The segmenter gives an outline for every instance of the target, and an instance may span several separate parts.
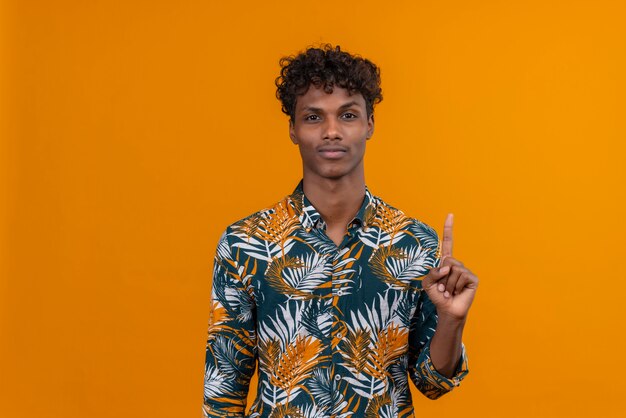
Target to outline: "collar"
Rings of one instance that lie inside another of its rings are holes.
[[[296,215],[299,219],[303,227],[309,232],[311,228],[326,229],[326,224],[319,213],[304,194],[303,189],[303,182],[301,179],[292,194],[288,196],[289,202],[294,209]],[[353,219],[347,225],[348,229],[360,226],[366,227],[371,224],[376,213],[377,200],[370,192],[366,185],[364,199],[359,210]]]

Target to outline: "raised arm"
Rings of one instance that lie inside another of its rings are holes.
[[[440,373],[451,378],[461,358],[462,346],[462,334],[469,310],[474,298],[478,284],[478,278],[458,260],[452,256],[453,242],[453,215],[449,214],[445,222],[441,247],[441,260],[439,267],[432,269],[422,282],[424,289],[436,308],[438,319],[436,331],[430,345],[430,350],[433,364]]]

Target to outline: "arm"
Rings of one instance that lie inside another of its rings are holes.
[[[446,219],[441,246],[441,255],[440,266],[432,269],[422,282],[424,289],[436,308],[438,319],[436,331],[431,344],[431,353],[433,364],[443,374],[449,377],[453,374],[462,350],[462,333],[478,284],[478,278],[458,260],[452,257],[453,237],[452,233],[453,223],[453,218],[451,214]]]
[[[417,389],[430,399],[437,399],[458,386],[469,371],[467,359],[464,346],[460,341],[461,336],[458,334],[459,342],[458,347],[455,343],[449,344],[445,335],[450,329],[439,321],[436,308],[426,293],[420,292],[418,307],[410,328],[409,341],[409,374]],[[443,349],[449,352],[447,362],[452,365],[449,372],[442,368],[440,350]],[[456,330],[452,329],[455,338]]]
[[[434,250],[431,258],[434,266],[422,280],[422,291],[420,295],[420,302],[410,331],[413,335],[411,339],[410,350],[418,354],[411,377],[420,391],[432,399],[436,399],[456,387],[468,372],[467,358],[462,339],[463,328],[478,285],[478,279],[459,261],[452,257],[452,233],[453,217],[449,215],[444,226],[443,239],[441,243],[441,260]],[[437,239],[437,248],[440,243]]]
[[[211,296],[211,309],[206,350],[203,413],[205,417],[244,417],[249,383],[256,365],[256,336],[254,320],[254,301],[249,281],[239,273],[239,265],[232,252],[227,233],[224,233],[219,241],[214,263],[212,291]]]
[[[439,316],[435,333],[430,344],[430,351],[432,362],[437,371],[443,375],[449,378],[454,376],[462,354],[462,336],[465,320],[460,320],[443,316]]]

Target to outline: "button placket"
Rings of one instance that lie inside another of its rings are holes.
[[[333,250],[332,259],[332,266],[331,287],[333,295],[333,300],[332,307],[333,305],[334,324],[333,329],[331,334],[335,340],[341,340],[343,336],[340,323],[341,323],[340,311],[337,306],[338,299],[343,293],[341,289],[335,290],[337,286],[335,273],[337,268],[337,264],[341,261],[341,246]],[[332,350],[333,371],[337,371],[342,360],[340,354],[338,344],[331,344]],[[342,377],[341,374],[337,373],[333,377],[336,382],[340,381]]]

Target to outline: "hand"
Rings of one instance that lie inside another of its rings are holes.
[[[448,214],[444,226],[441,253],[441,260],[439,268],[432,268],[422,281],[422,286],[437,309],[438,316],[461,321],[465,320],[475,295],[478,284],[478,278],[458,260],[452,257],[453,239],[453,214]]]

